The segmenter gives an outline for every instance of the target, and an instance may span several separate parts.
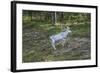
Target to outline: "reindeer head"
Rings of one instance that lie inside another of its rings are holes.
[[[66,32],[71,33],[73,31],[71,31],[69,26],[68,25],[65,29]]]
[[[69,29],[71,28],[67,26],[67,30],[69,33],[73,32]]]

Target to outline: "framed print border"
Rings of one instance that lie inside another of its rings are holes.
[[[97,38],[98,34],[97,28],[98,26],[96,25],[98,25],[97,21],[98,23],[98,16],[97,18],[98,14],[98,7],[97,6],[83,5],[79,5],[69,4],[65,4],[51,3],[36,2],[19,1],[12,1],[11,4],[11,71],[14,72],[30,71],[34,71],[47,70],[63,69],[67,69],[80,68],[95,67],[99,66],[98,65],[98,58],[97,54],[98,52],[97,48],[98,44],[97,41],[98,43],[97,39],[98,41],[98,36]],[[95,25],[96,23],[95,28],[96,26],[95,31],[96,31],[94,37],[95,35],[95,42],[96,40],[95,47],[95,53],[96,51],[95,56],[95,64],[94,65],[90,65],[76,66],[63,67],[59,67],[45,68],[39,68],[33,69],[35,68],[31,69],[22,69],[18,70],[17,67],[17,47],[16,49],[17,45],[16,46],[17,42],[17,36],[16,38],[17,34],[17,30],[16,32],[17,28],[17,4],[21,4],[36,5],[52,6],[67,7],[72,7],[87,8],[94,8],[96,10],[95,17]]]

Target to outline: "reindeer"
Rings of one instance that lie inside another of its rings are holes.
[[[68,28],[58,34],[50,36],[52,46],[54,49],[55,50],[56,50],[56,46],[55,48],[57,42],[63,41],[61,42],[63,42],[62,45],[64,46],[66,39],[68,36],[70,32],[71,34],[71,31],[69,27],[66,27]]]

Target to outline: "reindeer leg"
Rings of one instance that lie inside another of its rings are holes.
[[[65,46],[65,42],[66,42],[64,38],[62,41],[62,46],[64,47]]]
[[[51,41],[51,44],[54,49],[55,50],[56,50],[55,43],[54,41]]]
[[[52,44],[52,48],[53,47],[55,51],[56,49],[55,44],[53,42]]]
[[[55,43],[53,39],[51,42],[51,44],[54,49],[55,50],[56,50]]]

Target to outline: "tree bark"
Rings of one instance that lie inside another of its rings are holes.
[[[56,12],[53,12],[52,15],[52,25],[55,25],[57,21],[57,19]]]

